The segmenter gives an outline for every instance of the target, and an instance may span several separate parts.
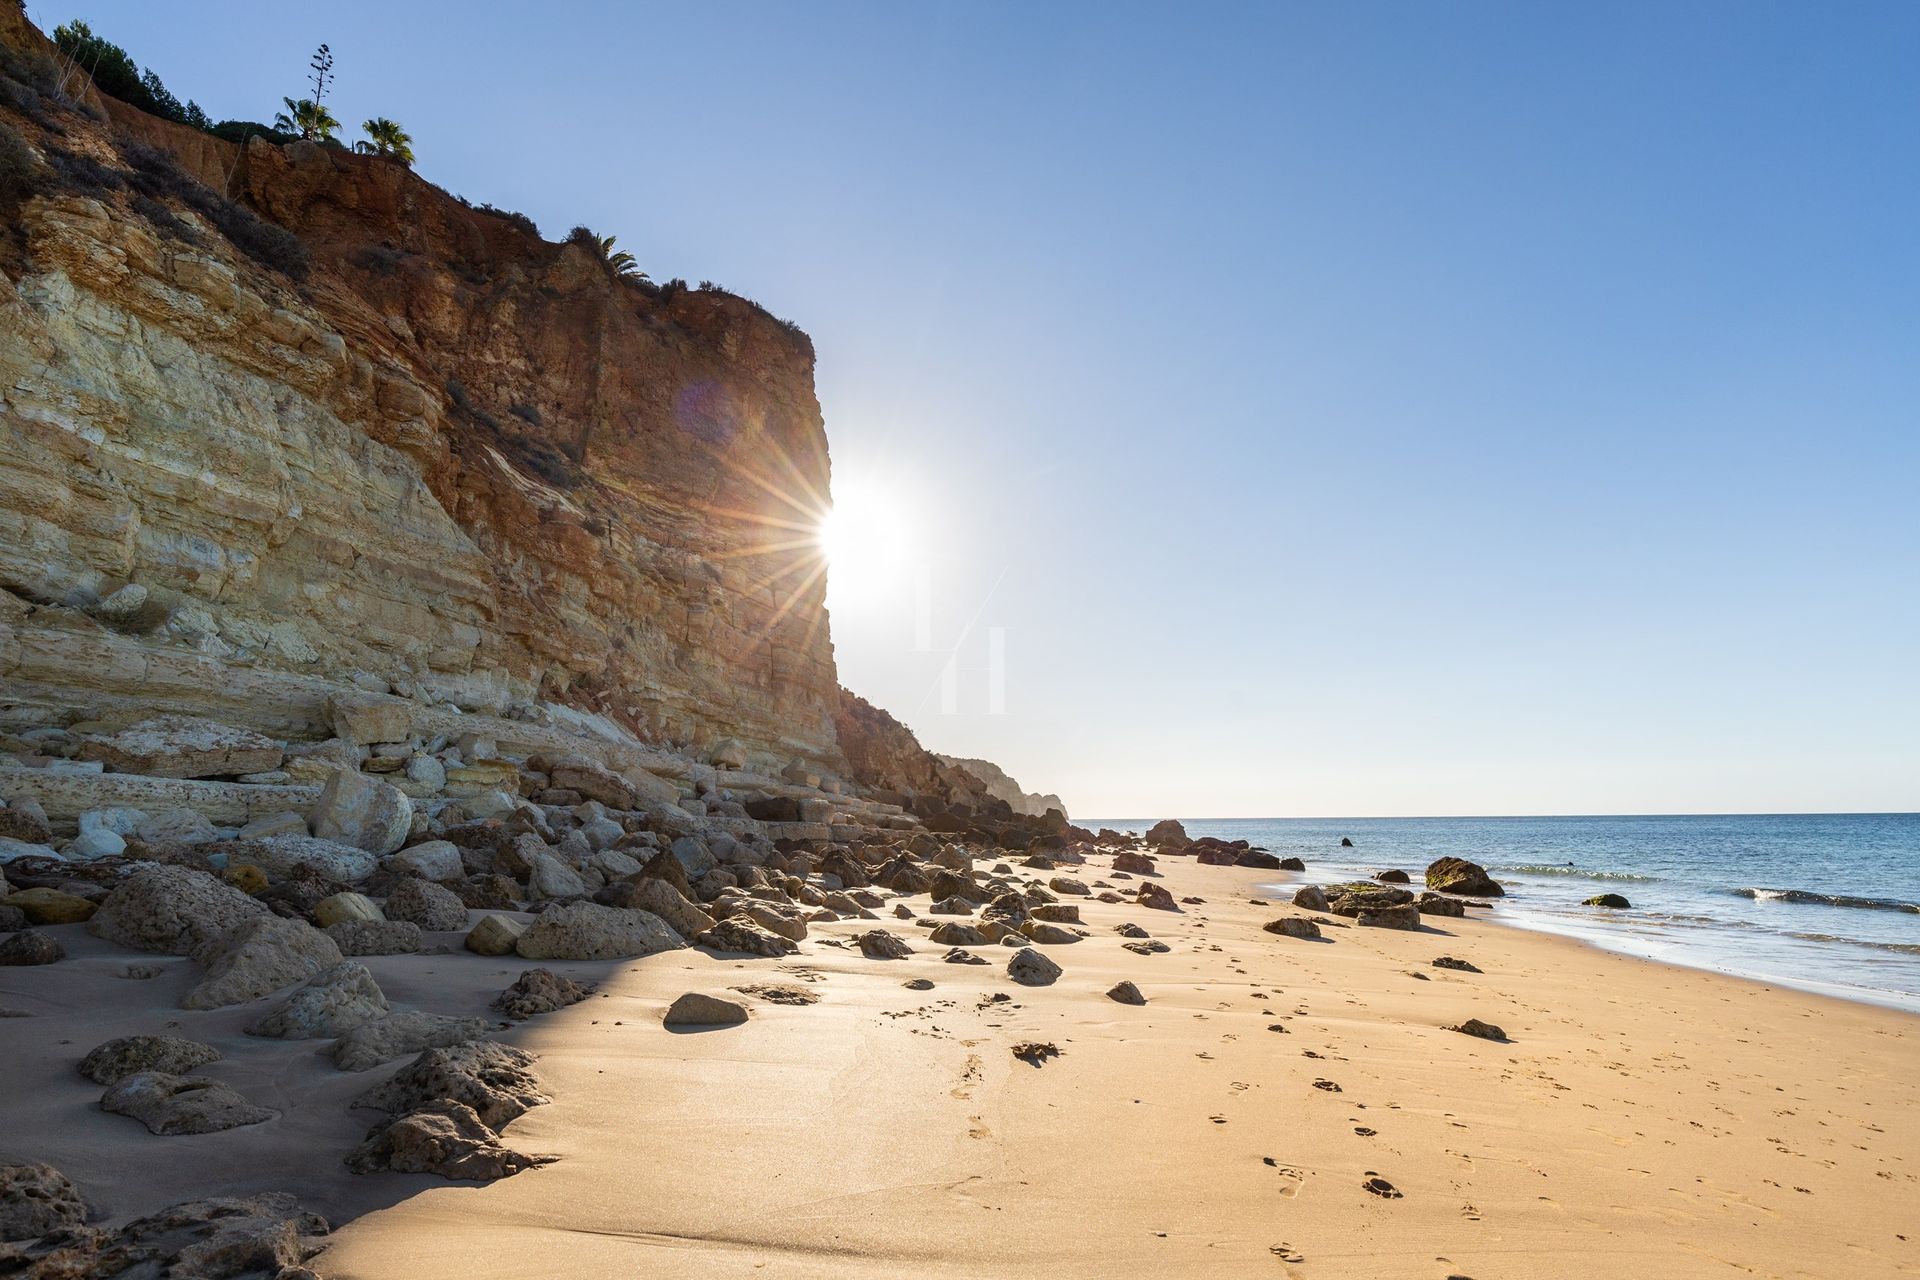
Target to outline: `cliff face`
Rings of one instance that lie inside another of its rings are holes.
[[[149,698],[160,667],[174,673],[165,700],[189,709],[264,674],[289,676],[283,719],[315,718],[328,686],[382,684],[467,710],[517,714],[542,701],[604,716],[643,740],[775,766],[798,757],[832,773],[846,769],[833,718],[839,701],[818,561],[790,546],[827,499],[828,459],[808,340],[745,300],[709,290],[664,294],[612,279],[594,255],[453,199],[400,166],[309,144],[235,146],[101,99],[86,90],[97,118],[0,94],[0,118],[31,155],[30,175],[0,199],[0,621],[0,671],[15,709]],[[216,215],[229,198],[299,235],[311,267],[292,276],[239,249]],[[19,46],[35,36],[14,25],[0,35]]]
[[[1059,810],[1064,817],[1066,810],[1063,802],[1058,795],[1025,792],[1019,783],[998,766],[986,760],[939,755],[938,759],[948,766],[965,770],[983,785],[987,794],[1007,802],[1016,814],[1039,817],[1049,810]]]

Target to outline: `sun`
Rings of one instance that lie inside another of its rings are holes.
[[[853,474],[835,476],[832,506],[818,517],[813,538],[827,565],[828,591],[836,596],[848,597],[897,587],[915,555],[915,523],[893,488]]]

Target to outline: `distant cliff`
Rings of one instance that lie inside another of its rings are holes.
[[[1006,801],[1018,815],[1040,816],[1053,809],[1066,816],[1065,805],[1057,795],[1024,792],[1019,783],[998,766],[986,760],[939,755],[938,759],[948,766],[963,769],[981,782],[990,796]]]

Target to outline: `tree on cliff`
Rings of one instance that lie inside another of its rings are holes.
[[[639,269],[637,261],[631,253],[615,248],[616,236],[601,236],[584,226],[576,226],[569,234],[568,241],[586,249],[598,259],[614,278],[641,281],[649,280],[647,274]]]
[[[397,160],[410,166],[414,159],[410,135],[396,122],[383,116],[364,121],[361,127],[368,140],[355,143],[355,151]]]
[[[283,132],[298,134],[301,138],[314,141],[330,141],[340,127],[338,121],[327,108],[310,99],[295,100],[290,98],[283,98],[286,110],[275,115],[274,126]]]

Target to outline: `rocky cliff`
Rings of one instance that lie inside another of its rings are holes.
[[[950,767],[964,770],[982,785],[987,795],[1006,801],[1017,814],[1038,817],[1054,809],[1066,814],[1065,805],[1058,795],[1027,792],[999,766],[985,760],[938,755],[936,759]]]
[[[14,707],[150,699],[187,711],[282,675],[279,715],[315,726],[329,685],[388,686],[432,703],[518,717],[544,704],[597,715],[644,741],[778,767],[798,758],[828,773],[845,769],[832,718],[838,692],[819,567],[795,534],[826,502],[829,463],[808,338],[747,301],[715,290],[660,290],[615,278],[586,247],[544,241],[525,222],[468,207],[397,164],[308,143],[236,145],[150,117],[68,81],[69,110],[39,57],[45,46],[8,6],[0,34],[12,47],[0,120],[7,130],[0,319],[0,666]],[[155,694],[155,669],[184,674]]]

